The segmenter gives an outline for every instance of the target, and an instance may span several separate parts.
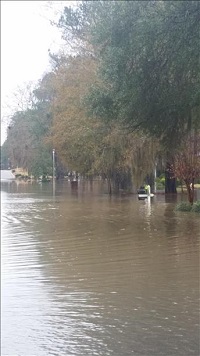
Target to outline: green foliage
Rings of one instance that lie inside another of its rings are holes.
[[[40,145],[40,147],[38,147],[37,153],[34,158],[31,164],[30,169],[31,172],[34,177],[47,176],[52,176],[53,169],[52,164],[52,153],[48,148],[43,145]]]
[[[32,149],[33,139],[30,132],[31,120],[29,114],[29,108],[28,110],[15,113],[11,120],[11,122],[8,128],[7,140],[5,141],[4,146],[6,150],[6,154],[8,155],[11,166],[14,167],[18,166],[24,168],[28,167],[32,159]]]
[[[46,123],[46,114],[44,113],[44,109],[32,108],[34,109],[29,109],[23,112],[19,112],[14,115],[8,131],[7,139],[5,143],[6,153],[9,158],[12,167],[19,167],[28,169],[33,175],[41,173],[41,174],[45,171],[50,172],[50,153],[47,153],[49,149],[43,142],[45,134],[48,132],[48,128],[44,129],[44,121]]]
[[[176,206],[175,210],[180,211],[187,212],[192,210],[192,206],[189,202],[183,201],[179,203],[176,205]]]
[[[165,177],[161,176],[156,178],[156,183],[159,184],[164,187],[165,185]]]
[[[87,39],[92,46],[94,54],[99,61],[99,85],[93,85],[87,103],[90,107],[90,111],[97,117],[101,117],[105,120],[117,120],[124,123],[128,127],[133,129],[139,127],[162,139],[162,143],[171,147],[177,146],[186,127],[190,129],[198,119],[193,114],[195,107],[199,105],[200,90],[199,85],[200,80],[199,63],[199,27],[200,3],[196,1],[143,1],[86,1],[73,11],[66,8],[59,24],[63,31],[64,36],[70,32],[77,39]]]
[[[42,78],[33,92],[35,100],[30,108],[20,112],[16,112],[11,119],[11,122],[8,129],[7,139],[3,145],[6,156],[8,157],[12,167],[17,167],[26,168],[30,172],[37,177],[44,174],[52,174],[52,156],[51,158],[52,149],[44,142],[45,138],[49,133],[52,123],[52,115],[50,111],[50,104],[53,99],[54,93],[52,82],[53,73],[49,73]]]
[[[192,212],[195,212],[200,213],[200,201],[196,201],[193,205],[192,208]]]
[[[8,169],[9,165],[9,156],[7,146],[5,142],[0,148],[0,165],[1,169]]]
[[[177,211],[190,212],[188,211],[193,212],[200,213],[200,201],[197,201],[193,203],[193,205],[188,202],[184,201],[183,201],[176,205],[176,206],[175,210]]]
[[[161,190],[165,189],[165,176],[166,175],[162,174],[160,176],[156,178],[155,183],[156,181],[156,188],[157,190]]]

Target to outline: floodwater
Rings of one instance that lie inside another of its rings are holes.
[[[199,259],[200,219],[197,213],[174,212],[175,199],[166,199],[164,195],[158,195],[150,200],[138,201],[136,195],[109,197],[96,181],[93,186],[81,183],[78,190],[72,189],[69,182],[57,183],[53,190],[51,183],[39,184],[8,182],[3,181],[1,185],[2,222],[1,259],[2,268],[1,279],[1,356],[20,356],[96,356],[131,356],[199,356]]]

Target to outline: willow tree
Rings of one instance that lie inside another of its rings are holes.
[[[151,139],[153,138],[138,131],[130,134],[125,137],[129,141],[128,148],[126,152],[126,157],[128,165],[130,168],[133,184],[134,187],[138,188],[142,184],[146,182],[147,183],[152,185],[152,181],[154,181],[155,175],[155,169],[158,156],[160,152],[160,145],[158,140]],[[151,187],[154,188],[154,186]]]
[[[59,157],[68,170],[78,171],[81,175],[92,174],[91,169],[92,163],[94,160],[94,146],[95,144],[94,129],[96,122],[88,120],[83,103],[83,98],[87,91],[89,86],[94,79],[95,75],[95,62],[89,57],[83,57],[79,56],[74,58],[70,57],[63,63],[55,69],[53,86],[55,91],[54,99],[51,103],[51,110],[53,117],[53,122],[51,132],[48,139],[56,150]]]

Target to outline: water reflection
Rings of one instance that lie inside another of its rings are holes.
[[[9,355],[17,354],[24,355],[117,355],[195,355],[199,354],[198,284],[199,278],[199,216],[176,213],[173,209],[174,205],[173,200],[166,204],[164,196],[156,197],[149,201],[138,201],[136,196],[126,197],[110,197],[102,194],[102,190],[94,184],[92,193],[89,185],[80,186],[74,195],[69,183],[56,184],[55,197],[52,196],[52,186],[48,184],[39,187],[36,185],[3,189],[2,195],[3,209],[3,234],[2,247],[3,283],[2,310],[3,332],[2,353]]]

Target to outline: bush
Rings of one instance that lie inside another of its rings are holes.
[[[195,212],[200,213],[200,201],[198,201],[194,203],[191,210],[193,211],[191,212]]]
[[[157,177],[155,181],[156,181],[156,189],[159,190],[163,190],[165,187],[165,177],[163,175],[159,175],[161,176]]]
[[[176,205],[176,206],[175,210],[178,211],[190,211],[192,210],[192,206],[189,202],[183,201],[181,202]]]
[[[156,189],[158,190],[162,190],[166,187],[164,185],[160,183],[156,183]]]
[[[156,179],[156,183],[161,185],[164,186],[165,186],[165,177],[159,176],[161,177],[157,177]]]

